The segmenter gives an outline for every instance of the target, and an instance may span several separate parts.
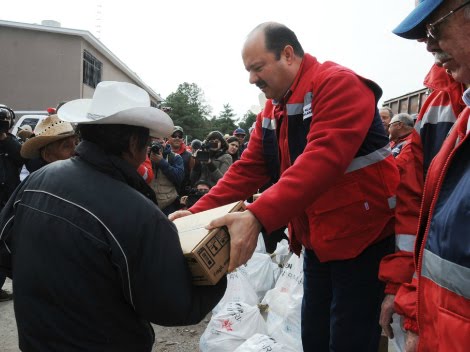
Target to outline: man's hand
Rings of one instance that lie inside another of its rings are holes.
[[[150,160],[153,161],[158,164],[163,158],[162,154],[160,153],[157,154],[153,152],[151,152],[150,155]]]
[[[190,211],[186,210],[180,210],[175,212],[174,212],[170,214],[169,215],[168,217],[170,221],[174,221],[174,220],[185,216],[192,215],[192,213]]]
[[[395,311],[394,308],[394,303],[395,295],[387,294],[384,298],[381,307],[381,311],[379,321],[379,323],[387,337],[391,339],[395,337],[391,326],[392,321],[392,316]]]
[[[4,132],[0,133],[0,140],[2,140],[2,141],[6,139],[8,135]]]
[[[405,345],[405,352],[416,352],[417,350],[419,340],[419,336],[413,332],[409,331],[406,332]]]
[[[231,272],[241,265],[245,264],[252,256],[257,244],[258,237],[262,227],[261,223],[257,219],[248,209],[244,211],[231,213],[211,221],[207,228],[211,229],[223,226],[227,226],[231,238],[230,257],[230,261],[228,271]]]

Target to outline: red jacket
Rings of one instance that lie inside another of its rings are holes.
[[[470,188],[470,143],[469,124],[470,108],[466,108],[460,115],[453,130],[445,141],[440,151],[431,163],[425,184],[415,248],[415,257],[416,273],[411,284],[404,284],[398,292],[395,302],[397,312],[405,316],[405,328],[419,333],[420,337],[418,351],[446,351],[458,352],[468,351],[470,344],[470,238],[469,234],[470,224],[469,210]]]
[[[421,137],[424,157],[423,161],[425,173],[426,173],[431,161],[438,152],[461,111],[466,107],[462,100],[462,95],[464,91],[464,87],[462,83],[457,82],[448,74],[444,68],[433,65],[426,77],[424,81],[424,85],[432,90],[423,105],[418,115],[415,127]]]
[[[396,252],[387,256],[382,259],[379,272],[379,278],[386,283],[385,294],[395,294],[402,283],[410,283],[414,272],[413,252],[423,189],[423,154],[421,142],[419,134],[414,130],[411,133],[395,142],[391,142],[392,154],[394,154],[400,175],[400,182],[397,189],[397,201],[395,213],[395,226]]]
[[[299,243],[315,251],[321,261],[338,260],[354,258],[371,244],[393,233],[394,196],[399,179],[398,172],[386,138],[376,106],[376,98],[368,82],[347,69],[333,63],[319,63],[314,57],[305,54],[298,75],[283,101],[275,103],[269,99],[257,119],[256,126],[249,143],[240,160],[232,166],[214,188],[189,210],[193,212],[198,212],[220,205],[248,197],[273,177],[274,165],[278,164],[279,180],[262,194],[255,202],[247,207],[257,218],[269,233],[289,223],[290,234],[294,250],[300,250]],[[268,143],[269,134],[274,137]]]

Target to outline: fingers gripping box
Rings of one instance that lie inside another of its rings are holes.
[[[174,220],[174,223],[178,230],[181,246],[190,270],[192,274],[193,284],[198,285],[214,285],[226,274],[229,262],[230,246],[230,237],[226,228],[218,228],[211,230],[204,229],[212,220],[232,212],[241,211],[245,209],[244,203],[240,201]]]

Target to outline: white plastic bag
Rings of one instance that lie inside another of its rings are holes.
[[[402,330],[400,322],[401,318],[398,314],[394,313],[392,316],[393,321],[391,325],[394,334],[394,338],[390,340],[394,347],[396,351],[397,352],[405,352],[405,332]]]
[[[302,351],[301,332],[301,309],[303,294],[303,256],[301,253],[300,257],[293,255],[285,265],[275,286],[272,290],[268,291],[263,299],[262,304],[267,306],[266,315],[266,323],[269,336],[275,337],[277,342],[291,347],[296,351]]]
[[[275,263],[280,265],[282,266],[286,263],[287,263],[291,256],[292,256],[292,251],[291,253],[289,249],[289,245],[288,240],[284,239],[279,242],[278,243],[276,248],[272,255],[272,258]]]
[[[247,277],[249,282],[253,287],[258,296],[259,299],[257,303],[263,298],[267,291],[273,288],[276,281],[277,276],[276,274],[279,270],[278,266],[272,262],[270,255],[261,253],[257,253],[255,252],[248,262],[244,265],[240,266],[237,270],[245,273]]]
[[[251,306],[241,302],[229,302],[222,307],[218,314],[214,315],[211,319],[206,329],[200,339],[200,352],[232,352],[253,335],[257,333],[266,334],[266,324],[261,315],[257,306]]]
[[[213,315],[217,314],[224,305],[230,302],[242,302],[251,306],[256,306],[259,301],[258,295],[253,287],[249,281],[249,279],[244,271],[237,269],[237,270],[227,275],[227,287],[224,295],[217,305],[216,305],[212,311]]]
[[[296,352],[290,348],[280,343],[279,343],[273,338],[266,335],[260,334],[255,334],[237,348],[234,352]]]
[[[262,233],[259,233],[257,245],[255,249],[255,253],[262,253],[266,254],[266,248],[264,240]]]

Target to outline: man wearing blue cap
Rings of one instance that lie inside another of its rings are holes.
[[[397,293],[395,304],[398,313],[405,316],[404,326],[407,331],[407,342],[406,351],[467,351],[470,344],[470,239],[468,230],[470,226],[469,208],[470,190],[470,126],[469,122],[470,110],[470,88],[463,93],[463,100],[466,105],[428,170],[416,240],[415,255],[416,273],[411,284],[404,284]],[[469,87],[470,79],[470,5],[469,0],[422,0],[408,16],[393,32],[401,37],[420,40],[426,43],[427,50],[434,55],[436,65],[442,67],[457,81]]]

